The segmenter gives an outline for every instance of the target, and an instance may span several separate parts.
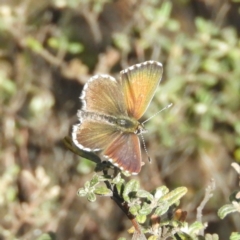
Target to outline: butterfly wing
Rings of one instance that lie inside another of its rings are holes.
[[[161,80],[162,75],[163,71],[162,64],[158,62],[154,61],[146,61],[146,62],[139,64],[134,65],[120,72],[120,80],[124,96],[125,104],[127,108],[128,115],[138,119],[142,116],[148,107],[153,97],[157,87]]]
[[[139,139],[136,134],[130,133],[121,133],[117,135],[117,136],[111,144],[107,147],[103,153],[108,160],[121,169],[129,172],[132,174],[137,174],[140,172],[142,163],[141,160],[141,152]]]
[[[106,148],[119,134],[115,127],[104,122],[100,122],[92,120],[83,121],[79,124],[75,125],[73,128],[72,137],[73,141],[77,147],[86,151],[98,151]]]
[[[114,78],[110,76],[106,75],[96,75],[91,78],[84,86],[81,97],[83,105],[82,107],[82,111],[93,112],[101,114],[113,116],[126,115],[127,111],[124,100],[123,92],[119,90],[121,89],[118,81]]]
[[[141,168],[141,156],[140,143],[137,135],[129,133],[122,133],[113,126],[103,122],[90,121],[88,120],[74,126],[72,137],[74,142],[77,147],[86,151],[94,151],[103,150],[104,157],[110,161],[122,170],[130,172],[132,174],[136,174],[140,172]]]

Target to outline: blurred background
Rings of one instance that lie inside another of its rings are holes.
[[[62,141],[64,137],[70,135],[72,125],[78,122],[76,114],[81,105],[79,98],[84,83],[94,74],[103,73],[118,77],[119,71],[134,64],[148,60],[156,60],[162,62],[164,67],[164,76],[153,100],[143,119],[146,119],[170,103],[174,103],[172,107],[158,115],[145,125],[149,132],[144,135],[148,151],[153,161],[150,165],[143,150],[143,158],[146,163],[141,172],[136,178],[141,182],[141,187],[149,191],[164,184],[171,189],[181,186],[187,186],[188,192],[181,202],[181,208],[188,212],[187,220],[190,224],[196,220],[196,210],[203,198],[205,189],[213,178],[216,182],[216,189],[214,195],[205,207],[203,219],[209,223],[206,232],[219,234],[220,239],[227,239],[231,232],[240,230],[238,214],[220,220],[217,215],[217,210],[224,204],[229,203],[229,194],[239,188],[237,174],[230,165],[234,161],[240,162],[240,3],[236,0],[183,0],[179,1],[141,0],[40,0],[0,0],[0,239],[35,239],[45,232],[53,232],[59,240],[92,239],[116,239],[120,236],[130,238],[127,230],[131,225],[129,221],[117,206],[108,198],[98,198],[95,203],[90,203],[84,198],[80,198],[75,194],[93,174],[94,164],[70,152],[64,145]]]

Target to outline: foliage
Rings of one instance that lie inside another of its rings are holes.
[[[97,195],[105,197],[110,197],[122,210],[132,222],[133,228],[128,231],[134,234],[132,239],[146,239],[145,234],[148,235],[148,240],[173,239],[179,240],[192,239],[218,240],[219,238],[217,234],[204,234],[204,230],[207,226],[207,223],[203,223],[202,216],[203,209],[212,196],[215,189],[215,183],[213,179],[211,183],[205,190],[205,196],[197,209],[196,221],[190,225],[186,220],[187,212],[177,208],[180,199],[187,193],[187,187],[179,187],[169,192],[169,189],[165,186],[161,186],[150,192],[140,188],[140,184],[137,180],[133,179],[127,182],[123,179],[121,171],[117,168],[97,161],[97,165],[102,165],[102,167],[96,167],[97,170],[101,169],[105,175],[99,175],[95,174],[90,181],[88,179],[83,188],[78,189],[78,195],[81,197],[87,197],[89,202],[95,202],[97,199]],[[218,212],[219,217],[223,219],[227,214],[238,211],[240,214],[239,201],[239,191],[235,191],[230,197],[232,205],[228,204],[220,208]],[[91,155],[93,153],[85,152],[71,144],[70,139],[65,139],[66,146],[80,156],[88,156],[89,160],[96,162],[96,157]],[[239,164],[233,163],[232,165],[240,176],[240,170]],[[239,237],[239,233],[232,232],[230,239],[236,239]],[[109,174],[108,171],[114,168],[114,174]],[[105,182],[105,186],[101,184]]]
[[[229,197],[229,201],[230,199],[231,204],[227,204],[223,206],[218,210],[218,214],[221,219],[225,218],[228,214],[235,212],[236,212],[240,213],[240,192],[239,190],[235,190],[234,193],[233,191]],[[238,164],[234,163],[232,165],[238,174],[240,180],[240,168]],[[240,182],[239,180],[239,184],[240,186]]]

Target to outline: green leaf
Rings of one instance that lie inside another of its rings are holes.
[[[111,180],[111,176],[109,175],[98,175],[98,181],[101,182],[107,181]]]
[[[159,12],[158,12],[161,17],[162,18],[166,18],[164,19],[169,20],[172,9],[172,3],[170,2],[164,2],[163,1],[162,6],[159,10]]]
[[[219,238],[217,234],[206,234],[205,236],[205,240],[219,240]]]
[[[140,214],[136,216],[137,222],[141,224],[143,224],[146,220],[147,219],[146,215],[142,215]]]
[[[208,58],[207,58],[202,62],[202,66],[205,71],[209,72],[214,74],[215,73],[219,73],[217,72],[221,71],[222,66],[219,63],[218,59]]]
[[[2,91],[5,95],[6,93],[10,95],[11,95],[15,94],[17,90],[16,84],[17,83],[9,79],[5,78],[6,77],[2,75],[0,71],[0,87],[1,93]]]
[[[146,215],[150,214],[152,212],[152,208],[151,205],[150,205],[146,203],[145,202],[139,211],[139,214]]]
[[[140,209],[141,208],[140,205],[134,205],[129,208],[130,213],[134,215],[135,217],[138,213],[138,212]]]
[[[184,232],[178,232],[176,235],[179,237],[175,239],[183,240],[195,240],[195,238],[193,239],[191,236]]]
[[[33,38],[34,37],[27,37],[25,40],[26,45],[35,52],[37,52],[37,53],[42,51],[43,50],[43,46],[42,45],[38,40]]]
[[[147,191],[140,189],[137,191],[137,197],[144,198],[146,198],[150,201],[152,201],[154,198],[152,194]]]
[[[96,173],[91,180],[89,185],[91,186],[89,187],[92,187],[98,184],[99,182],[98,176]]]
[[[155,212],[153,213],[156,215],[160,216],[164,214],[168,211],[169,207],[169,205],[167,201],[163,202],[159,204],[160,206],[156,208]]]
[[[157,188],[156,189],[154,192],[154,197],[157,199],[161,198],[163,196],[169,192],[169,190],[166,186],[162,186]]]
[[[126,202],[130,202],[130,199],[129,194],[133,192],[135,192],[136,193],[139,188],[140,185],[139,182],[133,179],[131,180],[125,185],[123,193],[123,197]]]
[[[86,181],[88,182],[85,182],[84,186],[86,190],[90,188],[90,181]]]
[[[185,187],[180,187],[175,189],[161,198],[160,198],[158,202],[161,203],[165,201],[167,201],[169,205],[173,205],[173,204],[178,202],[180,198],[186,194],[187,192],[187,188]]]
[[[206,20],[200,17],[197,17],[195,21],[195,24],[198,31],[199,32],[208,36],[210,35],[214,35],[218,32],[218,28],[212,24],[212,22]]]
[[[230,235],[230,240],[239,240],[240,238],[240,233],[236,232],[232,232],[231,237]]]
[[[52,37],[50,38],[49,38],[47,42],[48,43],[48,47],[49,46],[56,49],[59,48],[59,40],[57,38],[53,37]]]
[[[116,183],[122,182],[123,179],[121,177],[121,173],[118,173],[117,175],[112,181],[113,184],[118,184]]]
[[[200,230],[204,229],[204,225],[200,222],[197,221],[193,223],[189,226],[188,231],[190,234],[197,234]]]
[[[87,196],[88,201],[92,202],[96,201],[96,196],[93,192],[89,192],[88,191]]]
[[[51,232],[52,233],[45,233],[38,237],[36,240],[55,240],[56,238],[56,234]]]
[[[118,48],[123,52],[129,52],[130,50],[130,39],[128,35],[121,33],[114,33],[112,37],[113,37],[113,41],[117,48]]]
[[[237,148],[234,152],[234,157],[236,160],[236,161],[240,162],[240,148]],[[240,133],[240,122],[235,124],[235,129],[237,130],[235,130],[239,135]]]
[[[78,196],[83,197],[87,195],[88,191],[84,190],[86,189],[80,188],[77,193]]]
[[[81,43],[75,42],[71,42],[70,44],[69,42],[68,51],[73,54],[78,54],[82,52],[83,52],[84,48],[83,45],[79,44]]]
[[[96,187],[94,191],[95,194],[100,195],[109,195],[107,196],[111,195],[112,195],[112,194],[111,190],[104,186],[99,186],[101,187]]]
[[[91,173],[94,168],[94,163],[88,160],[89,159],[82,158],[81,161],[78,162],[77,167],[77,172],[83,175],[85,175]]]
[[[223,206],[218,210],[218,216],[222,219],[226,217],[226,215],[231,214],[229,213],[235,212],[237,211],[235,207],[231,204],[227,204]]]

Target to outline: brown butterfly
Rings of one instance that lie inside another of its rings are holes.
[[[142,63],[134,65],[120,72],[120,78],[116,79],[108,75],[98,75],[91,77],[84,87],[80,98],[82,101],[82,108],[78,111],[78,115],[80,123],[74,126],[73,125],[72,138],[76,146],[85,151],[101,151],[105,159],[111,162],[116,166],[123,170],[132,174],[137,174],[141,171],[142,162],[140,145],[140,141],[137,135],[143,133],[145,130],[144,126],[138,121],[142,116],[148,107],[155,93],[156,89],[160,82],[163,71],[162,64],[155,61],[147,61]]]

